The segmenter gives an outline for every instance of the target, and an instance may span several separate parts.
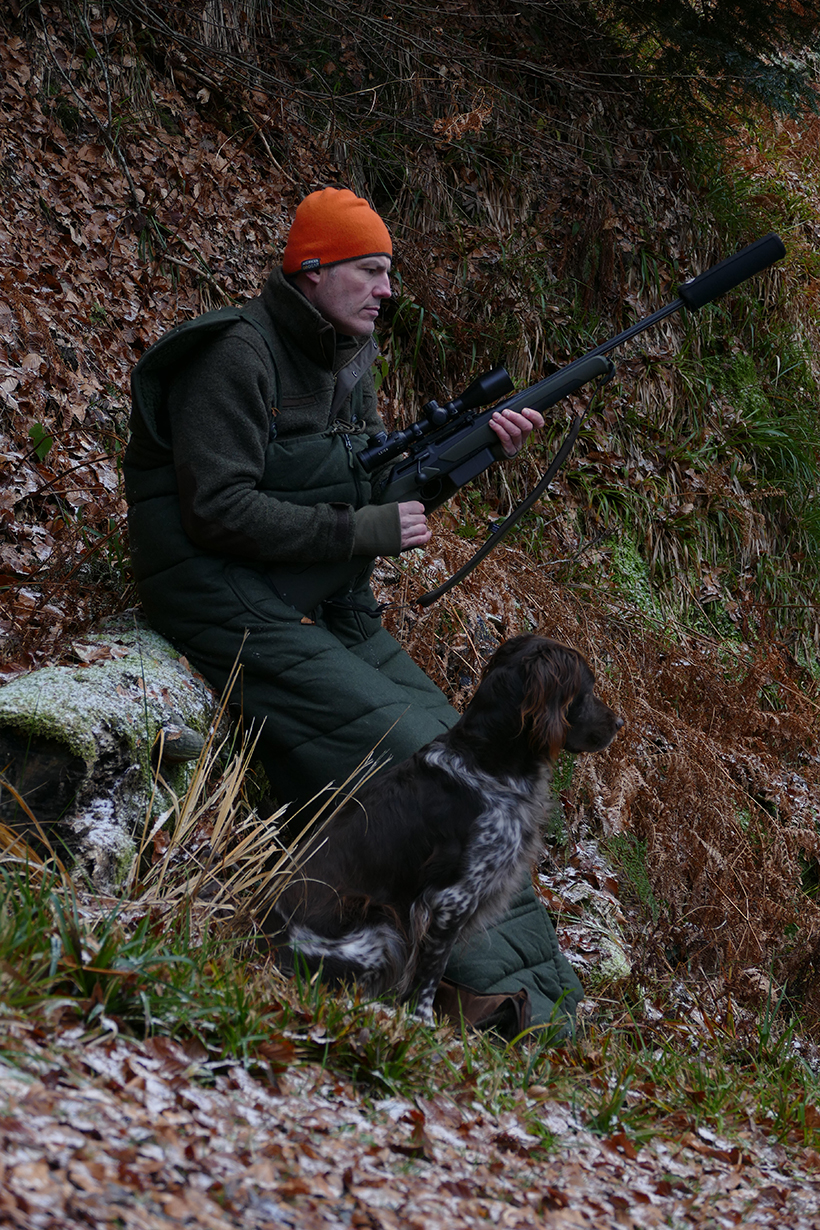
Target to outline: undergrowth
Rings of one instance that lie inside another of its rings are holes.
[[[126,152],[141,131],[164,146],[190,125],[246,161],[253,181],[286,174],[288,196],[276,203],[278,229],[296,198],[322,182],[344,183],[374,200],[397,239],[395,294],[380,323],[382,408],[391,426],[405,425],[428,399],[454,396],[480,371],[502,362],[523,388],[674,299],[677,285],[770,229],[783,234],[788,260],[693,316],[671,317],[614,355],[618,371],[541,510],[518,531],[540,563],[562,560],[561,579],[579,584],[578,552],[601,537],[627,537],[646,563],[654,596],[726,629],[751,601],[768,610],[765,630],[784,629],[808,661],[817,650],[818,483],[816,238],[811,184],[817,179],[816,117],[737,124],[729,134],[702,108],[694,130],[657,131],[664,119],[612,65],[611,47],[590,13],[582,42],[570,10],[550,10],[550,38],[543,37],[542,9],[471,13],[469,43],[464,43],[461,11],[441,9],[435,29],[409,5],[387,18],[368,11],[353,18],[302,3],[249,8],[247,26],[217,4],[201,19],[161,0],[115,5],[108,23],[90,10],[66,11],[51,31],[32,8],[21,21],[31,43],[41,108],[74,108],[66,142],[103,139],[124,176],[139,232],[136,260],[154,290],[199,296],[201,308],[255,291],[262,255],[214,231],[212,252],[196,252],[181,221],[202,208],[171,159],[163,164],[168,183],[138,185],[136,154]],[[134,595],[115,588],[127,560],[121,490],[84,511],[88,521],[61,520],[50,554],[27,579],[47,598],[103,581],[102,603],[125,605]],[[530,489],[566,428],[567,405],[552,407],[542,440],[480,481],[478,496],[453,500],[451,512],[471,538]],[[22,648],[49,631],[38,610],[18,634]],[[21,308],[14,353],[31,351]],[[271,222],[271,205],[261,200],[246,209]],[[153,85],[175,81],[171,107]],[[50,509],[54,496],[49,483],[37,503]],[[501,50],[512,39],[520,52],[513,61]],[[583,77],[564,72],[581,57]],[[50,460],[70,465],[55,446]]]
[[[102,899],[70,877],[56,855],[30,849],[19,835],[4,828],[0,861],[0,1032],[17,1017],[40,1022],[58,1038],[69,1029],[82,1067],[82,1047],[117,1037],[175,1039],[192,1058],[189,1078],[209,1082],[217,1071],[238,1062],[259,1079],[273,1081],[290,1068],[308,1067],[352,1084],[363,1099],[449,1096],[485,1107],[494,1116],[513,1110],[544,1149],[555,1143],[541,1112],[546,1101],[563,1104],[574,1122],[634,1153],[651,1137],[679,1139],[682,1131],[704,1129],[740,1140],[751,1122],[789,1147],[820,1146],[820,1062],[810,1017],[803,1018],[797,979],[783,981],[783,956],[767,976],[743,959],[716,965],[701,943],[712,925],[737,941],[740,932],[698,917],[697,883],[689,883],[688,921],[680,916],[681,869],[673,880],[663,866],[662,830],[648,831],[633,800],[634,830],[609,837],[607,848],[624,877],[621,900],[632,921],[632,976],[612,986],[596,986],[587,1012],[582,1005],[576,1037],[562,1040],[552,1026],[528,1030],[512,1043],[445,1022],[430,1029],[396,1003],[363,1001],[354,987],[337,991],[304,974],[288,979],[279,972],[259,926],[260,902],[271,899],[290,874],[289,851],[277,842],[277,817],[260,814],[247,781],[250,750],[242,746],[222,765],[218,748],[208,746],[187,792],[164,817],[166,835],[159,842],[157,819],[150,817],[119,900]],[[569,828],[560,841],[575,840],[590,819],[591,757],[561,766],[558,781]],[[763,833],[753,803],[735,825],[761,876],[770,877]],[[739,851],[717,839],[742,873]],[[15,1063],[13,1030],[3,1054]],[[322,812],[305,820],[305,825],[322,824]]]
[[[115,6],[104,49],[123,71],[105,76],[102,57],[83,54],[102,33],[88,8],[72,30],[48,4],[48,47],[33,7],[25,8],[40,106],[62,123],[64,158],[103,139],[120,166],[136,136],[161,135],[168,161],[152,156],[141,208],[126,194],[115,203],[140,236],[116,270],[135,264],[147,296],[132,307],[154,330],[171,323],[179,289],[187,311],[254,288],[261,257],[212,227],[213,252],[193,252],[184,225],[200,208],[170,156],[174,125],[190,124],[190,149],[212,145],[251,167],[246,183],[289,182],[278,210],[322,182],[345,183],[370,196],[397,235],[396,295],[384,318],[381,397],[390,425],[403,425],[426,399],[458,393],[475,373],[502,361],[522,388],[674,298],[677,284],[770,229],[783,234],[789,259],[693,318],[674,317],[616,356],[617,376],[588,417],[574,455],[530,520],[446,602],[420,613],[411,597],[462,563],[487,524],[532,486],[567,427],[567,405],[552,408],[541,439],[441,512],[428,557],[394,563],[379,584],[392,630],[451,698],[464,699],[493,640],[533,629],[579,647],[628,723],[616,746],[559,783],[575,835],[608,827],[628,887],[638,977],[595,998],[595,1017],[570,1044],[535,1035],[513,1047],[444,1026],[432,1032],[392,1005],[371,1005],[310,980],[285,982],[238,916],[230,893],[206,898],[193,889],[259,860],[258,817],[243,831],[230,793],[201,774],[203,813],[179,800],[165,851],[150,832],[122,903],[100,902],[12,843],[0,876],[0,979],[6,1011],[82,1029],[87,1044],[112,1035],[180,1037],[199,1047],[204,1067],[237,1061],[260,1073],[317,1064],[371,1092],[429,1093],[442,1088],[500,1111],[523,1104],[537,1134],[543,1100],[563,1100],[593,1130],[638,1147],[649,1131],[678,1138],[690,1126],[733,1132],[752,1119],[779,1141],[816,1147],[820,1113],[810,1044],[820,1021],[818,982],[817,685],[795,658],[817,665],[817,456],[817,121],[792,121],[660,141],[632,92],[608,87],[595,41],[583,44],[584,81],[563,74],[578,58],[577,31],[557,14],[549,47],[538,20],[487,11],[464,42],[461,10],[439,10],[436,32],[415,25],[410,11],[365,20],[355,40],[337,19],[299,5],[259,9],[266,21],[249,59],[207,39],[195,14],[183,13],[181,42],[155,24],[170,5]],[[39,413],[21,415],[21,456],[42,467],[8,517],[48,516],[55,543],[34,569],[2,579],[7,591],[34,585],[44,601],[69,583],[116,579],[125,560],[121,493],[98,487],[79,513],[63,497],[75,441]],[[36,293],[15,309],[10,362],[37,350]],[[20,638],[61,634],[43,603],[20,624]],[[209,855],[215,821],[240,852],[234,864]],[[174,73],[173,107],[159,114],[151,86]],[[513,21],[527,57],[496,54]],[[270,223],[270,200],[247,189],[247,211]],[[60,386],[50,373],[41,406],[62,405]],[[130,355],[120,330],[98,342]],[[106,447],[115,462],[122,443],[113,425]]]
[[[649,1138],[679,1139],[682,1132],[704,1128],[739,1139],[753,1121],[773,1140],[796,1147],[820,1146],[820,1082],[801,1052],[797,1021],[785,1021],[781,1003],[769,1003],[739,1024],[730,1007],[713,1016],[675,995],[674,983],[654,987],[650,1016],[629,1006],[634,989],[622,991],[574,1040],[557,1045],[551,1031],[535,1031],[512,1044],[445,1025],[430,1029],[394,1005],[364,1002],[353,992],[330,991],[315,979],[284,979],[266,958],[243,955],[241,944],[222,933],[218,919],[193,920],[190,903],[165,915],[159,910],[143,913],[129,904],[105,908],[67,882],[54,867],[7,864],[0,868],[0,987],[4,1006],[0,1028],[18,1016],[43,1023],[59,1053],[61,1030],[71,1030],[74,1060],[81,1064],[82,1048],[112,1037],[168,1037],[183,1043],[191,1059],[189,1078],[208,1084],[219,1069],[238,1062],[259,1079],[272,1081],[292,1067],[308,1067],[353,1084],[363,1098],[448,1096],[482,1106],[494,1116],[514,1110],[546,1149],[555,1143],[540,1114],[544,1101],[563,1103],[578,1125],[606,1138],[618,1138],[634,1155]],[[15,1044],[1,1042],[5,1063],[16,1062]]]

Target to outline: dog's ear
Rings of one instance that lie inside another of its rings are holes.
[[[528,720],[531,728],[530,743],[534,751],[554,761],[565,744],[568,726],[567,711],[582,688],[589,672],[583,659],[578,653],[555,642],[544,641],[532,646],[526,656],[524,693],[521,716],[523,729]]]

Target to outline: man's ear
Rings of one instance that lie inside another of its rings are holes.
[[[295,284],[309,300],[311,297],[311,290],[320,283],[324,270],[320,269],[316,270],[301,270],[294,276],[293,280]]]

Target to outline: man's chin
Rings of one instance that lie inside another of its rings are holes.
[[[337,320],[329,320],[338,335],[349,337],[368,337],[374,332],[375,324],[375,320],[360,319],[343,321]]]

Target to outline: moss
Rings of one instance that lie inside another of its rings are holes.
[[[645,613],[656,617],[659,613],[653,595],[648,565],[639,552],[636,544],[631,538],[625,536],[610,540],[612,578],[616,587]]]
[[[167,792],[156,787],[150,752],[161,727],[181,723],[207,737],[215,706],[213,693],[203,679],[195,674],[170,643],[131,617],[108,623],[98,634],[87,637],[80,651],[88,662],[82,666],[48,666],[11,681],[0,691],[0,728],[7,727],[28,740],[54,739],[85,765],[85,774],[77,786],[65,820],[69,844],[78,851],[80,863],[98,887],[119,884],[134,856],[132,834],[141,827],[152,799],[154,809],[166,809],[172,801]],[[178,795],[184,793],[195,766],[185,763],[168,773],[169,783]]]
[[[0,725],[9,725],[28,735],[58,739],[91,767],[97,758],[99,731],[106,730],[127,742],[135,760],[148,770],[150,749],[159,730],[172,716],[206,735],[213,703],[212,693],[203,680],[198,685],[172,646],[159,635],[143,627],[128,629],[114,627],[86,639],[93,659],[94,649],[111,654],[82,667],[48,666],[11,681],[0,693]]]
[[[30,738],[54,739],[65,745],[73,755],[91,765],[96,758],[96,748],[93,736],[87,726],[87,716],[77,704],[82,695],[62,672],[65,668],[45,667],[29,675],[12,681],[0,692],[0,726],[9,726]]]
[[[585,919],[588,930],[594,933],[599,952],[598,961],[585,972],[584,981],[588,990],[592,992],[624,982],[632,974],[632,963],[628,955],[628,945],[621,926],[612,913],[608,918],[603,910],[599,924],[589,919]]]

